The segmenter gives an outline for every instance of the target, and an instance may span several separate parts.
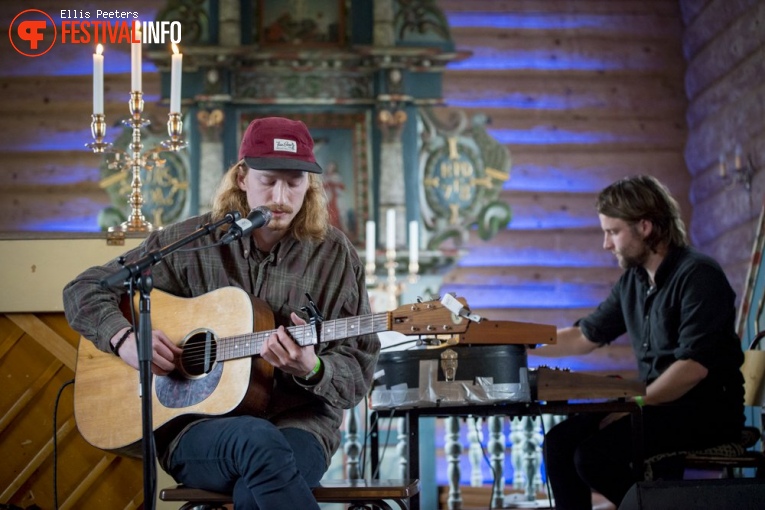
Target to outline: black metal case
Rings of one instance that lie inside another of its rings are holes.
[[[528,374],[526,345],[462,345],[381,353],[377,366],[377,372],[371,400],[372,409],[381,409],[507,402],[529,402],[531,397]]]

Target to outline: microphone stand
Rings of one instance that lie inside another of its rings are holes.
[[[205,225],[183,238],[167,246],[153,251],[131,265],[123,265],[122,269],[101,280],[102,287],[112,287],[121,283],[132,291],[135,286],[140,290],[139,319],[139,327],[136,335],[139,369],[142,422],[142,442],[144,505],[145,510],[155,509],[156,485],[155,446],[153,432],[152,405],[152,382],[151,363],[153,350],[150,294],[153,284],[150,268],[168,255],[195,240],[211,233],[222,225],[236,222],[242,216],[237,212],[231,212],[219,221]],[[131,303],[134,296],[130,295]]]

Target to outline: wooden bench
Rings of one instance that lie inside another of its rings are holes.
[[[400,510],[406,510],[408,506],[408,500],[419,493],[420,487],[420,480],[326,480],[312,491],[318,503],[339,503],[348,504],[351,510],[371,508],[385,510],[394,510],[386,501],[391,501],[397,505]],[[233,502],[231,495],[212,492],[179,485],[174,487],[162,489],[158,495],[162,501],[185,502],[179,510],[189,510],[216,509]]]

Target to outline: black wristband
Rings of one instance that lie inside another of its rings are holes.
[[[119,357],[119,350],[130,334],[133,333],[134,330],[131,326],[123,335],[114,345],[110,344],[111,349],[114,354]]]

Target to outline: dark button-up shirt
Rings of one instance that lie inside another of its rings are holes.
[[[719,264],[709,257],[691,248],[676,248],[670,250],[655,273],[655,285],[651,286],[647,273],[643,267],[632,268],[625,271],[608,296],[591,315],[579,321],[582,332],[591,341],[605,345],[627,332],[637,359],[639,378],[649,384],[662,374],[675,360],[692,359],[708,369],[708,376],[673,404],[713,408],[743,416],[743,377],[740,371],[744,356],[735,329],[735,294]]]
[[[306,318],[300,308],[307,304],[307,292],[327,320],[370,314],[370,307],[364,279],[364,270],[356,252],[345,235],[332,227],[323,242],[299,242],[288,233],[269,253],[258,251],[254,238],[248,237],[226,246],[191,251],[195,248],[216,243],[224,233],[220,230],[193,242],[167,256],[152,268],[154,287],[179,297],[195,297],[225,286],[236,286],[265,301],[273,312],[276,325],[291,326],[290,315],[293,311]],[[380,346],[376,333],[317,346],[324,368],[323,378],[314,386],[300,384],[291,376],[277,370],[269,407],[265,415],[279,427],[296,427],[309,431],[318,437],[324,447],[328,462],[339,445],[342,410],[353,407],[366,395],[371,383]],[[109,352],[109,341],[119,330],[130,325],[118,308],[120,297],[116,291],[101,288],[99,281],[121,269],[116,259],[102,266],[91,268],[80,275],[64,289],[65,312],[70,325],[104,351]],[[209,214],[186,220],[150,234],[141,245],[126,254],[128,263],[134,262],[149,252],[168,246],[212,221]]]

